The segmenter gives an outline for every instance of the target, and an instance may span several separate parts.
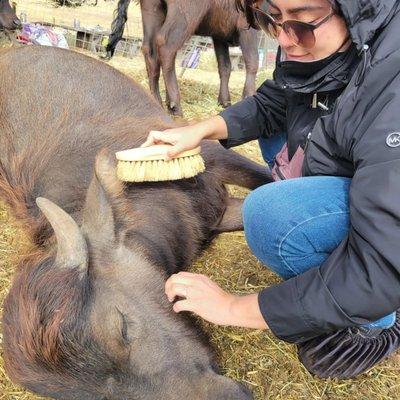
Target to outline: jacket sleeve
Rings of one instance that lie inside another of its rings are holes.
[[[261,136],[269,137],[281,133],[285,130],[286,112],[286,100],[282,89],[272,80],[266,80],[253,96],[247,98],[226,109],[220,114],[227,124],[228,130],[228,139],[220,141],[222,145],[229,148],[256,139]]]
[[[279,337],[290,342],[301,342],[321,334],[356,325],[372,322],[400,308],[400,141],[400,132],[400,101],[400,69],[392,67],[400,61],[389,58],[376,63],[374,68],[367,73],[361,86],[352,88],[343,96],[342,103],[330,119],[320,122],[325,134],[336,138],[353,162],[355,170],[350,189],[350,228],[348,236],[321,266],[274,287],[268,288],[259,294],[259,303],[263,315],[273,332]]]

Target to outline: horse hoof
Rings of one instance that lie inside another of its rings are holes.
[[[226,108],[230,106],[231,106],[231,101],[225,101],[223,102],[219,101],[218,104],[224,108]]]
[[[182,110],[180,106],[175,103],[170,103],[167,107],[170,114],[174,116],[183,116]]]

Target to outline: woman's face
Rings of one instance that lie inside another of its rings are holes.
[[[344,19],[335,14],[330,19],[314,30],[315,40],[316,38],[314,47],[307,49],[295,45],[285,32],[281,29],[277,39],[282,49],[286,55],[286,60],[305,62],[313,61],[325,58],[335,53],[339,50],[344,50],[350,43],[346,43],[349,33]],[[332,7],[328,0],[270,0],[268,1],[259,1],[258,7],[267,12],[278,22],[282,23],[287,20],[296,20],[308,23],[316,24],[332,12]]]

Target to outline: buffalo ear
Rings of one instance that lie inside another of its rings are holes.
[[[72,217],[58,206],[46,198],[38,197],[36,200],[37,205],[43,213],[54,230],[57,242],[57,253],[55,263],[59,268],[78,268],[82,274],[86,274],[88,266],[88,254],[87,245],[84,237],[77,224]]]
[[[116,161],[107,150],[102,150],[97,156],[95,162],[95,168],[94,175],[88,189],[86,199],[83,215],[83,228],[86,234],[91,238],[101,242],[107,242],[114,241],[116,237],[116,219],[113,204],[117,202],[119,198],[123,197],[123,185],[118,179],[116,173]]]

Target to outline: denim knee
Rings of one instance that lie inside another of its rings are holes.
[[[278,247],[279,235],[276,228],[285,225],[284,216],[278,211],[281,193],[279,189],[280,182],[265,185],[255,190],[248,195],[245,200],[242,209],[245,238],[249,247],[253,253],[261,262],[286,280],[290,276],[285,269],[282,260],[279,255]]]
[[[347,233],[348,227],[348,193],[350,180],[346,178],[322,177],[308,177],[276,182],[265,185],[250,193],[245,200],[243,208],[243,218],[245,235],[248,245],[256,257],[265,265],[285,279],[289,278],[304,272],[308,269],[322,264],[332,251],[336,248]]]
[[[257,258],[265,265],[285,279],[291,278],[323,263],[346,236],[349,228],[349,201],[348,196],[351,180],[347,178],[333,177],[309,177],[271,183],[263,186],[250,193],[245,200],[242,210],[245,236],[249,247]],[[393,313],[363,327],[367,329],[379,328],[386,329],[394,324],[396,315]]]

